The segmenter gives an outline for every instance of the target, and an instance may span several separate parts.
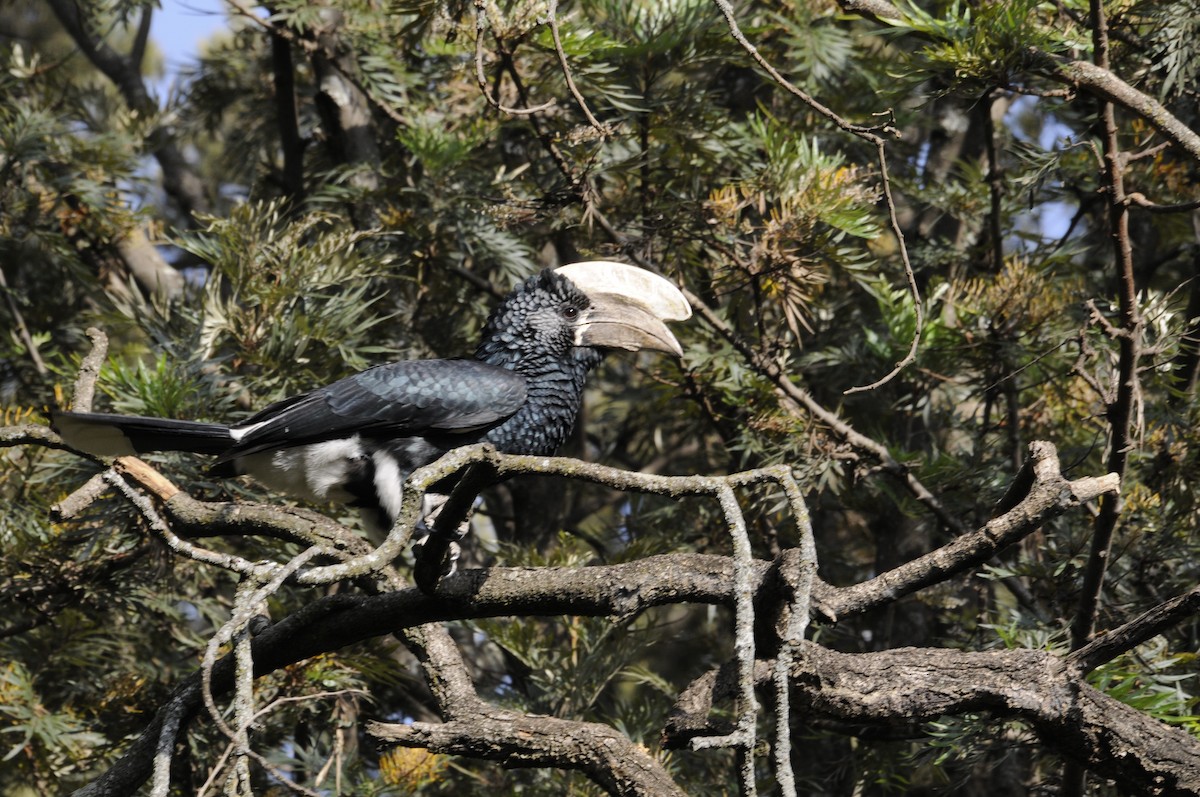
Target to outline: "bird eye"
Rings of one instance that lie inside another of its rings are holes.
[[[579,314],[578,308],[571,306],[566,306],[562,308],[561,313],[564,318],[572,321],[578,318]]]

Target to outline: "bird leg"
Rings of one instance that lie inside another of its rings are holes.
[[[439,534],[440,539],[434,537],[437,532],[437,521],[448,503],[450,496],[445,494],[426,494],[422,500],[422,514],[414,530],[413,554],[418,570],[437,566],[439,579],[454,572],[462,550],[459,541],[469,533],[470,523],[470,513],[459,523],[457,528],[448,534]]]
[[[469,517],[480,491],[495,480],[495,469],[482,463],[475,463],[466,467],[449,496],[441,500],[441,505],[425,518],[432,518],[431,531],[414,550],[415,561],[414,578],[418,587],[427,594],[433,594],[441,578],[453,572],[461,548],[458,544],[469,530]]]

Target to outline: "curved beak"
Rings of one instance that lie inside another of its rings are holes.
[[[645,349],[660,351],[682,356],[682,347],[665,322],[685,320],[691,316],[691,308],[683,294],[668,280],[638,267],[611,261],[588,261],[561,266],[554,271],[567,278],[589,297],[591,304],[576,324],[575,345],[603,348],[616,348],[634,351]]]

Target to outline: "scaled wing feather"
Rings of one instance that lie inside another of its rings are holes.
[[[522,406],[526,397],[525,379],[511,371],[474,360],[424,360],[401,362],[378,366],[298,397],[273,404],[233,429],[239,443],[219,459],[218,463],[270,448],[300,445],[354,435],[400,437],[436,434],[457,434],[485,430],[506,420]]]

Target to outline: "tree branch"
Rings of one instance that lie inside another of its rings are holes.
[[[1117,274],[1120,325],[1116,340],[1119,351],[1113,402],[1106,408],[1109,427],[1107,469],[1123,480],[1131,451],[1135,445],[1132,431],[1140,394],[1138,368],[1142,353],[1142,318],[1138,305],[1138,294],[1129,228],[1129,209],[1125,199],[1123,165],[1113,103],[1105,99],[1100,108],[1103,133],[1104,184],[1107,188],[1109,231]],[[1093,528],[1092,542],[1081,588],[1080,602],[1071,626],[1071,646],[1073,650],[1083,647],[1091,638],[1102,592],[1114,532],[1123,509],[1119,493],[1112,493],[1103,497]],[[1102,2],[1091,0],[1091,10],[1096,67],[1106,73],[1109,65],[1107,24]]]
[[[339,594],[312,601],[305,608],[264,631],[254,641],[254,665],[259,675],[311,656],[370,638],[435,621],[499,616],[563,614],[628,618],[655,606],[683,603],[734,604],[736,588],[735,564],[729,557],[694,554],[652,556],[627,564],[578,568],[498,568],[463,571],[442,580],[434,597],[413,588],[374,597]],[[1019,540],[1017,529],[1030,534],[1050,517],[1099,490],[1116,488],[1109,476],[1058,483],[1052,477],[1058,468],[1045,465],[1045,490],[1034,489],[1007,514],[983,527],[975,544],[998,547]],[[815,595],[818,610],[826,605],[843,614],[856,613],[915,590],[926,576],[926,567],[902,568],[873,582],[869,590],[822,588]],[[92,785],[77,793],[81,797],[125,794],[148,777],[156,743],[144,740],[147,734],[157,740],[159,724],[157,720],[119,762]],[[779,579],[769,577],[775,567],[768,562],[753,561],[751,587],[757,605],[778,603]],[[969,567],[974,558],[962,556],[947,564],[950,554],[935,552],[927,556],[943,578]],[[229,664],[220,661],[211,669],[214,694],[230,685]],[[605,469],[565,460],[539,460],[564,467],[573,463],[582,478],[596,479]],[[197,687],[193,693],[186,684],[176,690],[177,699],[191,700],[192,711],[201,702],[197,675]],[[632,483],[648,483],[656,477],[626,473]],[[459,744],[451,734],[435,743]],[[1031,454],[1031,461],[1047,463],[1044,456]],[[958,547],[953,543],[944,547],[952,552]]]
[[[439,724],[416,722],[409,725],[368,722],[366,731],[382,742],[409,747],[421,747],[435,752],[501,761],[510,766],[548,766],[579,770],[612,794],[624,797],[686,797],[660,764],[644,749],[613,728],[603,724],[526,715],[485,705],[468,718]]]
[[[579,770],[612,794],[653,797],[684,794],[661,765],[647,751],[610,726],[550,717],[530,716],[492,706],[477,696],[457,646],[443,626],[430,624],[406,631],[404,637],[421,663],[445,721],[440,724],[419,722],[410,724],[369,723],[366,731],[385,744],[425,748],[434,752],[498,760],[510,766],[547,766]]]
[[[1115,474],[1067,481],[1061,475],[1054,447],[1051,443],[1036,441],[1030,444],[1027,465],[1033,473],[1028,492],[1019,502],[1011,490],[1003,503],[1013,506],[1003,514],[990,520],[979,529],[960,535],[944,546],[866,581],[821,595],[821,603],[825,610],[839,617],[846,613],[860,613],[977,567],[1003,549],[1017,542],[1050,520],[1071,508],[1103,496],[1116,494],[1121,483]]]
[[[854,654],[835,651],[808,642],[790,670],[795,700],[813,715],[877,727],[983,711],[1027,721],[1047,746],[1085,764],[1133,794],[1200,795],[1200,740],[1107,696],[1085,683],[1067,662],[1045,651],[1017,650],[979,652],[909,648],[873,653]],[[664,735],[673,747],[707,726],[710,707],[731,692],[732,666],[726,665],[722,672],[710,671],[685,690]],[[772,664],[760,662],[756,671],[759,684],[767,684]]]
[[[72,399],[72,409],[77,412],[91,412],[96,382],[108,351],[108,337],[103,331],[94,327],[88,327],[85,332],[92,343],[92,348],[82,361],[77,373]]]
[[[1200,606],[1200,585],[1188,592],[1164,602],[1118,628],[1107,631],[1068,655],[1068,662],[1081,672],[1086,673],[1126,652],[1179,623],[1194,617]]]
[[[1044,71],[1050,78],[1091,95],[1103,101],[1114,103],[1146,120],[1167,138],[1187,152],[1194,160],[1200,160],[1200,136],[1171,113],[1154,98],[1134,88],[1110,71],[1107,64],[1099,64],[1065,58],[1029,47],[1025,52],[1031,65]],[[905,18],[905,14],[888,0],[838,0],[840,6],[846,13],[855,14],[888,26]]]
[[[77,0],[47,0],[55,15],[82,52],[117,88],[127,104],[132,110],[149,115],[159,113],[159,107],[147,90],[139,70],[140,56],[136,40],[133,54],[128,58],[119,54],[101,39],[93,37]],[[151,134],[148,143],[162,170],[164,188],[177,202],[185,218],[191,220],[195,213],[209,213],[209,206],[201,182],[180,151],[169,128],[158,125]]]

